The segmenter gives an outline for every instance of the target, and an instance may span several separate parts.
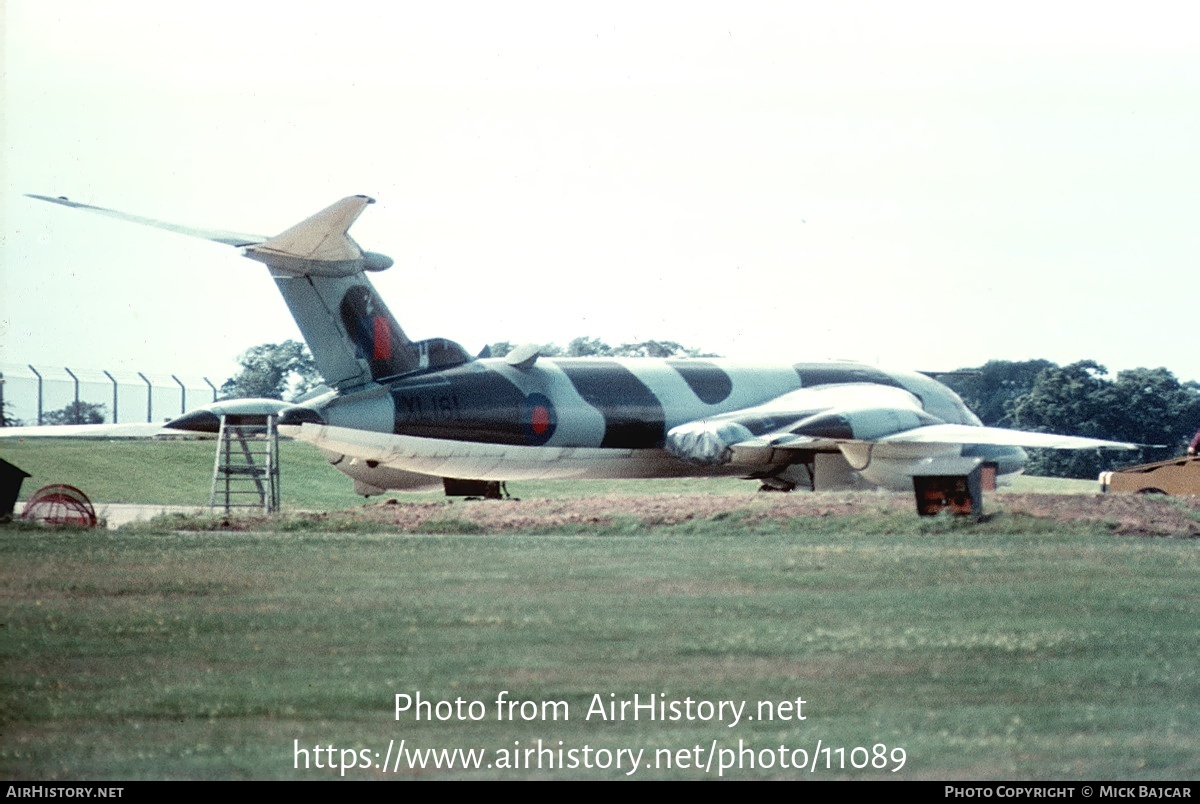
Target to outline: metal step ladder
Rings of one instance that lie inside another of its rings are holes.
[[[277,424],[277,415],[223,415],[221,418],[210,498],[211,511],[223,510],[227,514],[240,510],[273,513],[280,509],[280,474]]]

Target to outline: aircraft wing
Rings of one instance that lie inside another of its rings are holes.
[[[65,197],[55,197],[33,194],[25,194],[29,197],[72,208],[85,210],[117,219],[149,226],[177,233],[209,240],[230,246],[241,247],[264,243],[268,237],[218,230],[189,227],[115,210],[72,201]]]
[[[777,449],[802,449],[806,450],[834,448],[843,443],[860,443],[926,445],[978,445],[1057,449],[1111,449],[1134,450],[1146,445],[1048,433],[981,426],[954,424],[936,424],[922,426],[901,432],[872,439],[817,437],[799,435],[789,432],[773,433],[730,446],[734,448],[759,448],[767,446]]]
[[[259,417],[279,414],[294,405],[279,400],[259,398],[241,398],[215,402],[191,410],[169,422],[151,423],[120,423],[0,427],[0,439],[51,438],[151,438],[161,436],[179,436],[189,433],[218,433],[221,417]]]
[[[925,426],[878,439],[880,443],[983,445],[1060,449],[1081,449],[1100,448],[1132,450],[1145,445],[1083,437],[991,427],[986,427],[956,424],[938,424]]]
[[[1142,445],[1089,438],[945,422],[925,411],[916,397],[901,388],[849,384],[801,389],[755,407],[675,426],[667,434],[665,447],[672,455],[693,463],[753,465],[787,459],[777,453],[791,451],[820,452],[843,451],[849,445],[886,445],[906,448],[913,454],[944,452],[947,446],[983,446],[1067,449],[1110,448],[1132,450]]]
[[[841,443],[849,441],[868,441],[942,422],[923,411],[920,401],[911,393],[901,388],[867,383],[849,383],[798,389],[753,407],[681,424],[666,433],[665,447],[668,452],[688,462],[702,464],[755,463],[764,459],[751,453],[781,449],[836,451]]]
[[[0,428],[0,439],[55,438],[78,438],[133,439],[150,438],[162,435],[181,435],[180,431],[168,429],[161,423],[119,423],[114,424],[38,425]]]

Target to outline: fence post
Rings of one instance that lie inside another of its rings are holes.
[[[37,423],[40,427],[43,423],[43,380],[42,375],[30,364],[26,365],[37,378],[38,399],[37,412]]]
[[[171,375],[172,379],[178,384],[181,390],[181,409],[180,411],[181,415],[186,414],[186,389],[183,383],[175,375]]]
[[[71,377],[74,383],[74,405],[73,409],[74,415],[78,416],[80,407],[79,388],[79,381],[77,377],[68,367],[64,367],[64,371]]]
[[[207,377],[202,377],[203,381],[209,386],[212,392],[212,402],[216,402],[218,393],[217,389],[213,384]]]
[[[103,372],[111,382],[113,386],[113,417],[112,421],[114,424],[119,423],[118,414],[118,385],[116,380],[107,370],[103,370]]]
[[[147,423],[152,423],[152,385],[149,379],[147,379],[143,373],[139,371],[137,374],[147,385]]]

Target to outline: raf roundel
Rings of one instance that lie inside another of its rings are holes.
[[[545,396],[534,392],[524,399],[521,406],[521,424],[526,443],[532,446],[539,446],[548,442],[553,435],[557,426],[557,414],[552,402]]]

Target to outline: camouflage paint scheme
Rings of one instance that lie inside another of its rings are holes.
[[[840,488],[865,483],[902,490],[912,489],[912,475],[944,469],[944,474],[962,475],[981,464],[993,466],[1001,481],[1020,472],[1027,458],[1022,446],[1073,448],[1132,446],[1088,439],[983,427],[953,391],[920,372],[886,370],[852,362],[757,365],[714,359],[546,358],[533,347],[520,347],[504,358],[472,357],[459,344],[440,338],[412,342],[404,333],[365,274],[392,266],[388,256],[362,250],[347,231],[372,199],[352,195],[273,238],[192,229],[64,200],[34,195],[39,199],[234,245],[269,268],[331,390],[299,405],[281,405],[280,430],[315,445],[366,494],[440,484],[442,478],[501,481],[539,478],[734,475],[758,478],[778,488]],[[189,414],[172,425],[204,429],[199,414]]]

